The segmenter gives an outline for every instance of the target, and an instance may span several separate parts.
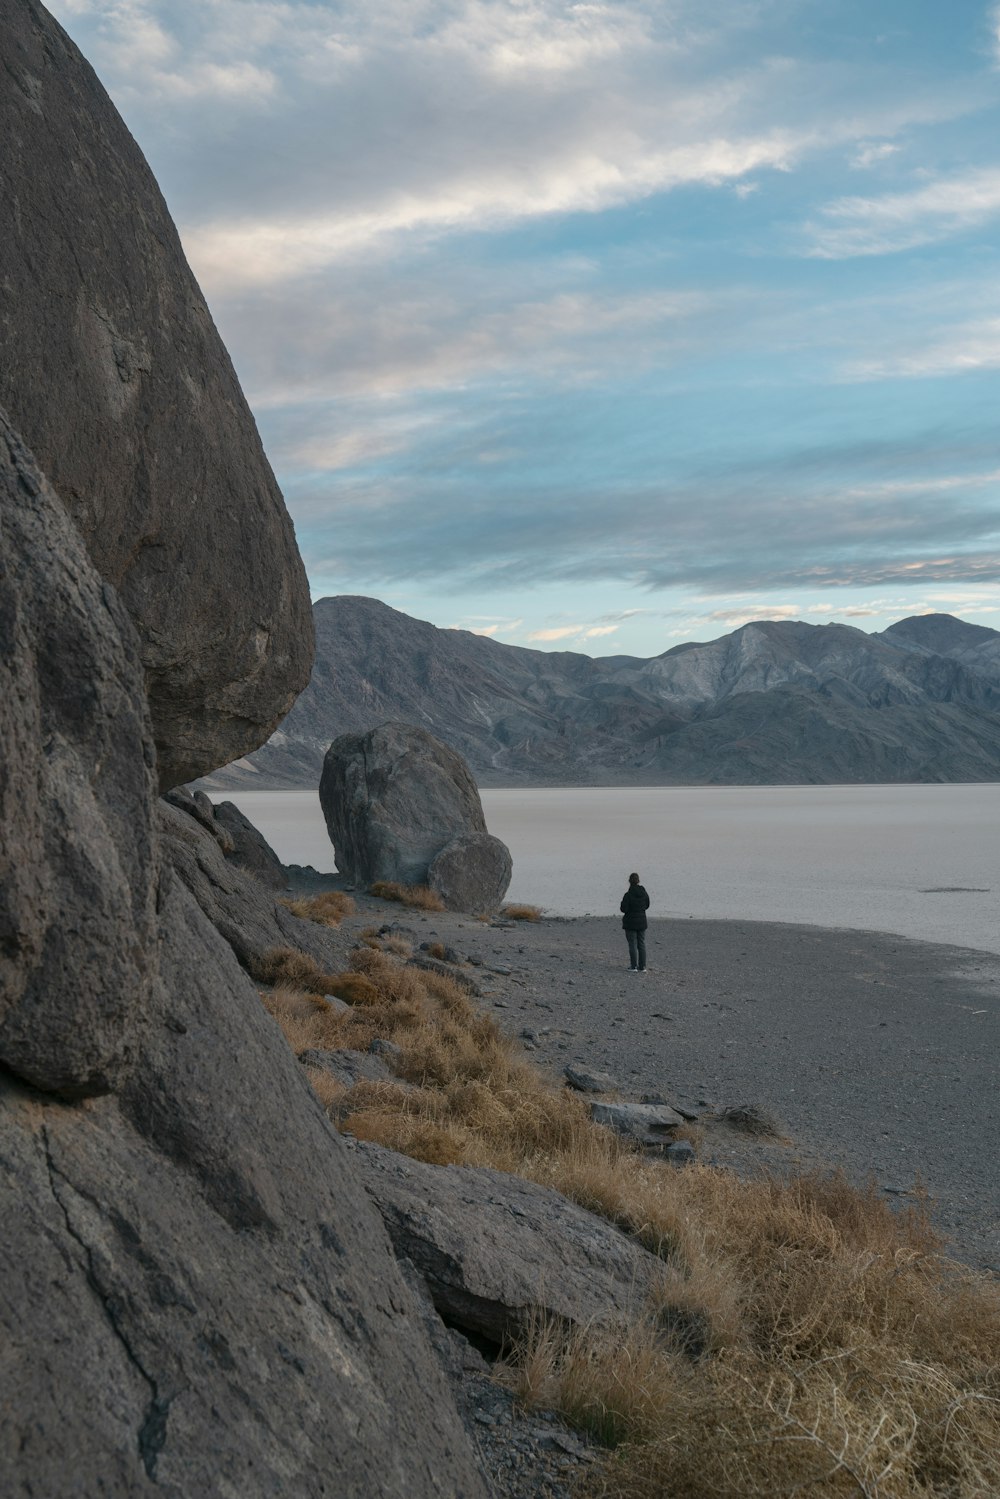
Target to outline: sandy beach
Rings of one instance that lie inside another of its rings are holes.
[[[904,1205],[918,1180],[930,1195],[934,1223],[951,1240],[951,1252],[974,1265],[1000,1274],[1000,1118],[995,1081],[1000,1002],[1000,960],[994,954],[873,933],[769,923],[691,920],[650,922],[648,974],[627,971],[627,950],[617,917],[554,919],[496,927],[453,914],[424,914],[356,893],[359,910],[341,929],[347,940],[377,920],[408,928],[414,942],[441,940],[475,963],[484,1006],[557,1078],[569,1062],[583,1062],[611,1074],[626,1098],[656,1095],[704,1112],[749,1102],[770,1109],[785,1125],[785,1143],[753,1148],[727,1130],[707,1130],[701,1158],[736,1168],[842,1168],[859,1184],[871,1177],[892,1201]]]

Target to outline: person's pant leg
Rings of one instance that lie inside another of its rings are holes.
[[[630,966],[635,969],[638,965],[638,939],[642,934],[636,932],[630,929],[626,929],[626,935],[628,944],[630,961]]]
[[[642,971],[646,966],[646,935],[645,931],[639,931],[635,933],[637,941],[638,966]]]

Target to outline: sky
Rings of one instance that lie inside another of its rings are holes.
[[[881,628],[906,615],[939,610],[1000,629],[1000,4],[966,0],[238,0],[50,0],[50,8],[94,66],[152,165],[242,383],[295,524],[314,595],[365,593],[436,625],[473,629],[515,645],[646,656],[765,617]]]

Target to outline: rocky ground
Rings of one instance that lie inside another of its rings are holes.
[[[389,920],[412,930],[416,943],[442,941],[477,969],[483,1001],[544,1067],[559,1075],[576,1062],[609,1073],[628,1099],[661,1098],[701,1116],[701,1159],[739,1169],[842,1168],[858,1183],[873,1177],[887,1197],[906,1203],[919,1180],[929,1193],[934,1221],[958,1257],[1000,1274],[1000,1112],[994,1088],[1000,1014],[1000,960],[995,955],[881,934],[776,924],[688,920],[650,922],[648,973],[632,975],[618,917],[544,920],[487,927],[470,917],[412,911],[354,892],[360,908],[350,927]],[[755,1140],[712,1122],[711,1114],[746,1102],[767,1110],[784,1125],[780,1143]],[[304,889],[343,885],[332,878],[301,881]]]
[[[740,1172],[843,1169],[859,1184],[873,1178],[892,1204],[912,1204],[918,1181],[928,1189],[932,1217],[955,1257],[1000,1274],[1000,1188],[995,1171],[1000,1129],[992,1077],[1000,1015],[1000,960],[988,954],[907,941],[893,936],[770,924],[687,921],[650,923],[648,973],[631,974],[617,917],[485,923],[466,916],[409,910],[354,890],[358,910],[337,933],[347,945],[364,929],[390,927],[414,945],[443,944],[478,986],[481,1001],[541,1065],[562,1080],[567,1067],[609,1074],[621,1099],[667,1101],[694,1118],[699,1159]],[[523,1410],[478,1350],[428,1311],[428,1328],[451,1380],[459,1410],[499,1499],[563,1499],[600,1473],[602,1451],[551,1413]],[[753,1137],[716,1116],[743,1104],[780,1124],[779,1138]],[[345,885],[343,880],[299,870],[293,883],[302,894]]]

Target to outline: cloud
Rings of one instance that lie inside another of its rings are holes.
[[[973,372],[1000,368],[1000,317],[980,317],[975,320],[961,323],[923,342],[885,354],[852,361],[843,368],[844,379],[862,381],[896,378],[914,379]]]
[[[831,259],[888,254],[943,240],[982,227],[1000,214],[1000,168],[989,167],[941,178],[906,193],[887,194],[880,197],[842,197],[822,208],[822,217],[809,223],[805,228],[812,241],[807,253],[816,258]]]
[[[252,404],[258,412],[327,401],[377,399],[378,436],[370,428],[365,440],[404,442],[409,431],[434,417],[392,413],[385,399],[418,392],[465,390],[473,383],[527,372],[535,384],[543,378],[578,383],[598,371],[605,379],[614,371],[634,371],[652,357],[677,359],[694,353],[705,340],[705,324],[725,317],[738,297],[666,290],[634,293],[582,288],[526,299],[516,286],[498,285],[495,274],[476,278],[462,271],[435,279],[429,272],[422,284],[386,284],[379,278],[357,277],[353,295],[319,288],[309,297],[269,296],[248,319],[241,304],[233,308],[234,348]],[[327,435],[308,426],[290,461],[321,467]],[[338,434],[330,450],[334,465],[341,466]],[[224,309],[221,320],[225,333],[230,316]]]
[[[691,624],[700,626],[706,624],[723,624],[729,629],[735,629],[748,624],[800,618],[803,611],[798,605],[750,604],[736,603],[696,616]]]
[[[850,161],[851,168],[864,170],[868,169],[898,153],[900,148],[897,144],[890,142],[867,142],[859,144]]]
[[[994,585],[1000,580],[1000,472],[991,467],[944,472],[935,446],[904,448],[874,444],[851,452],[803,451],[776,461],[711,468],[667,484],[636,480],[629,485],[567,484],[557,475],[547,482],[503,474],[468,505],[434,466],[408,463],[404,476],[383,475],[368,500],[382,510],[376,527],[351,491],[339,495],[335,514],[327,514],[322,488],[290,496],[311,572],[323,577],[339,566],[374,590],[405,578],[430,580],[446,591],[497,591],[608,582],[653,593],[680,587],[712,594],[786,592],[780,607],[792,615],[801,607],[786,601],[790,591],[814,600],[828,589]],[[533,637],[549,643],[581,636],[591,625],[578,619],[555,621]]]
[[[578,636],[583,633],[584,627],[579,625],[544,628],[528,633],[526,637],[528,640],[551,643]]]
[[[231,292],[242,287],[269,286],[392,247],[392,241],[416,234],[426,238],[457,231],[493,231],[531,219],[582,212],[595,213],[683,185],[704,184],[715,186],[762,167],[787,168],[801,147],[789,133],[777,130],[763,137],[736,139],[716,138],[676,147],[621,141],[572,143],[526,163],[502,163],[489,170],[467,168],[416,193],[411,187],[391,189],[363,208],[262,217],[243,215],[186,226],[183,236],[186,251],[203,285]]]

